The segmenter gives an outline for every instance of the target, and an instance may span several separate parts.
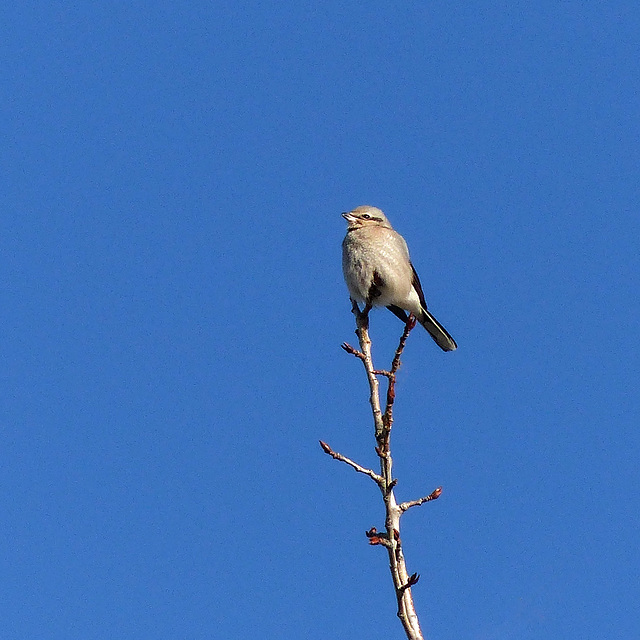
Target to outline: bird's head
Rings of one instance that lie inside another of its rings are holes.
[[[373,227],[375,226],[388,228],[392,228],[384,213],[379,209],[372,206],[362,205],[349,212],[345,212],[340,215],[347,220],[349,231],[365,227]]]

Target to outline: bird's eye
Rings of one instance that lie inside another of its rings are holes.
[[[368,214],[363,214],[362,217],[364,219],[368,220],[372,217]]]

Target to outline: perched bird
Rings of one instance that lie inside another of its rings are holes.
[[[359,206],[350,212],[341,214],[348,222],[347,232],[342,244],[342,260],[344,277],[352,300],[370,306],[385,306],[404,322],[408,319],[407,312],[414,315],[419,323],[425,328],[441,349],[451,351],[457,349],[457,344],[445,329],[428,310],[419,278],[411,262],[407,245],[403,237],[395,231],[382,211],[374,206]]]

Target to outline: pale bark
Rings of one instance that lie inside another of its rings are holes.
[[[341,346],[349,353],[361,360],[365,369],[370,389],[370,401],[373,418],[376,443],[375,449],[380,463],[380,473],[362,466],[343,455],[334,451],[324,442],[320,442],[323,449],[330,456],[349,465],[355,470],[370,477],[377,485],[381,491],[385,507],[385,532],[378,532],[374,526],[366,534],[371,544],[384,546],[388,553],[390,569],[397,600],[397,614],[402,624],[408,640],[424,640],[412,596],[412,586],[418,582],[419,577],[418,573],[408,574],[400,533],[400,518],[407,509],[438,498],[441,492],[441,486],[426,497],[398,504],[394,492],[397,480],[393,478],[392,471],[393,462],[390,447],[390,436],[393,423],[393,405],[395,398],[395,388],[396,374],[400,364],[400,359],[410,332],[415,325],[415,319],[411,316],[405,327],[389,370],[378,370],[374,368],[371,352],[371,342],[368,330],[368,306],[361,312],[355,302],[352,309],[356,317],[357,333],[359,341],[359,350],[346,343]],[[384,413],[381,407],[378,376],[386,377],[388,383]]]

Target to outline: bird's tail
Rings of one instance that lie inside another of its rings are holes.
[[[420,323],[428,332],[440,348],[444,351],[452,351],[458,348],[455,341],[441,324],[436,319],[430,312],[423,308],[422,311],[422,315],[417,319]]]

